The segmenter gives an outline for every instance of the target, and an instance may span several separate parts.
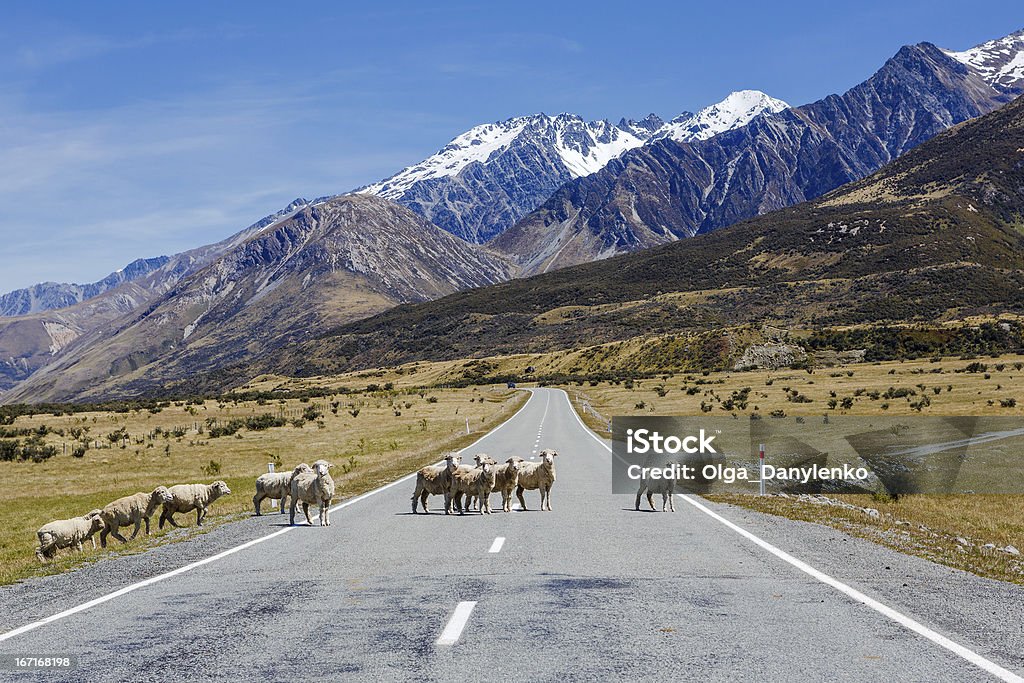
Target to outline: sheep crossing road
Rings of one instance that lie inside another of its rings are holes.
[[[611,495],[610,455],[605,445],[582,427],[562,391],[539,389],[516,416],[462,453],[465,459],[482,450],[499,462],[516,455],[535,461],[541,448],[559,452],[551,513],[538,511],[539,491],[526,491],[530,511],[444,516],[435,501],[430,516],[409,511],[415,476],[333,509],[332,527],[289,527],[275,514],[219,528],[198,539],[0,590],[0,654],[78,655],[82,671],[45,674],[45,680],[479,680],[485,678],[516,680],[809,680],[1015,680],[1024,669],[1024,611],[1020,587],[986,580],[898,554],[825,528],[681,497],[676,513],[633,512],[633,497]],[[65,615],[41,625],[35,621],[57,613]]]

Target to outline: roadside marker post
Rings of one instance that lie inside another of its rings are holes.
[[[275,473],[275,463],[268,463],[268,473]],[[275,509],[279,507],[279,503],[277,499],[272,499],[271,502],[272,508]]]
[[[765,476],[765,444],[759,444],[759,495],[763,496],[766,495]]]
[[[470,433],[469,419],[467,416],[466,421],[466,434],[469,435]]]

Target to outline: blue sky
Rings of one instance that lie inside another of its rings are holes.
[[[572,111],[591,118],[641,117],[651,112],[668,117],[715,102],[734,89],[756,88],[797,105],[844,90],[866,78],[902,45],[925,40],[959,50],[1024,27],[1020,2],[793,2],[783,3],[547,2],[468,4],[303,2],[37,3],[4,6],[0,42],[0,292],[46,280],[90,282],[138,257],[172,253],[221,239],[299,197],[334,194],[380,179],[436,151],[455,135],[476,124],[528,113]]]

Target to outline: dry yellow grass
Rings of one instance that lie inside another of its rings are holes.
[[[364,492],[437,460],[441,451],[466,445],[510,416],[526,399],[525,394],[496,387],[476,387],[463,389],[412,390],[342,395],[320,399],[238,403],[210,401],[198,406],[173,405],[153,414],[146,410],[127,413],[80,413],[70,416],[41,415],[17,418],[13,428],[46,426],[65,434],[49,433],[45,440],[61,449],[58,455],[42,462],[0,462],[0,475],[5,483],[5,500],[0,509],[0,585],[28,576],[60,571],[103,553],[133,551],[161,541],[165,534],[158,531],[148,542],[137,539],[125,547],[114,540],[106,551],[64,554],[53,564],[41,568],[33,555],[36,530],[48,521],[80,515],[124,495],[177,483],[227,481],[233,494],[214,503],[208,520],[212,525],[251,511],[255,477],[267,471],[267,463],[277,461],[279,470],[323,458],[339,466],[332,472],[341,498]],[[240,430],[237,435],[210,438],[206,419],[216,419],[220,423],[268,413],[295,420],[312,405],[324,412],[321,419],[259,431]],[[80,458],[71,456],[75,442],[70,432],[86,429],[91,448]],[[125,428],[129,439],[112,443],[106,436]],[[178,523],[194,524],[194,515],[183,515]],[[472,434],[466,435],[467,417]]]
[[[683,374],[622,384],[599,383],[595,385],[565,387],[580,412],[585,402],[589,413],[583,416],[590,427],[608,436],[606,420],[617,415],[701,415],[701,403],[712,406],[711,415],[727,415],[719,401],[750,386],[749,408],[742,412],[783,410],[789,415],[851,414],[1024,415],[1024,372],[1014,364],[1024,364],[1024,356],[1006,356],[996,359],[888,362],[804,371],[715,372],[707,374]],[[991,544],[998,548],[1013,546],[1024,552],[1024,495],[907,495],[894,500],[867,495],[834,497],[859,507],[879,510],[878,519],[861,512],[774,496],[716,495],[709,498],[787,517],[825,524],[911,554],[988,577],[1024,584],[1024,558],[983,546]],[[913,389],[917,394],[906,399],[870,399],[871,391],[885,392],[889,387]],[[828,408],[828,400],[851,397],[854,404],[847,410]],[[988,365],[987,372],[957,372],[975,361]],[[927,395],[932,403],[918,412],[910,405]],[[794,389],[811,403],[795,403],[787,399]],[[1002,402],[1016,397],[1017,405],[1005,408]],[[685,389],[695,387],[699,390],[690,396]]]
[[[923,360],[854,364],[832,368],[818,368],[812,373],[800,370],[694,373],[683,373],[619,384],[601,382],[594,386],[571,387],[574,392],[583,393],[600,413],[608,416],[646,414],[673,415],[700,415],[702,403],[712,406],[711,415],[727,415],[720,408],[720,401],[745,388],[751,388],[748,408],[739,414],[753,412],[755,406],[761,414],[783,409],[787,415],[819,415],[829,412],[854,415],[887,414],[958,415],[1024,415],[1024,356],[1010,355],[995,359],[986,357],[975,360],[944,359],[938,362]],[[890,387],[912,389],[916,394],[898,399],[885,399],[884,394]],[[850,397],[854,402],[848,410],[828,408],[833,397],[840,404],[843,397]],[[981,363],[989,367],[986,372],[960,372],[972,363]],[[789,399],[793,390],[810,399],[810,403],[795,403]],[[919,412],[912,406],[924,396],[930,403]],[[1003,407],[1002,401],[1016,400],[1014,407]],[[878,398],[871,397],[874,391],[880,392]],[[661,397],[659,387],[668,392]]]

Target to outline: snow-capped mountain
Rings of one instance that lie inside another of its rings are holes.
[[[948,56],[967,65],[980,74],[989,85],[1012,91],[1024,90],[1024,29],[1004,37],[986,42],[964,51],[943,50]]]
[[[740,91],[696,114],[684,113],[667,123],[653,114],[639,121],[622,119],[617,125],[605,120],[589,122],[574,114],[524,116],[477,126],[458,136],[437,153],[381,182],[362,188],[358,192],[378,195],[404,205],[446,230],[472,242],[486,242],[541,204],[564,183],[599,172],[613,159],[652,140],[669,136],[680,141],[705,138],[744,125],[759,113],[780,111],[789,105],[756,91]]]
[[[517,144],[522,145],[529,140],[539,140],[549,145],[573,177],[581,177],[597,171],[611,159],[628,149],[642,145],[647,136],[638,138],[643,129],[627,130],[603,121],[587,122],[577,115],[563,114],[554,117],[543,114],[513,118],[505,121],[480,125],[456,137],[436,154],[420,163],[402,170],[390,178],[362,189],[362,193],[373,194],[394,200],[398,199],[417,182],[457,175],[472,162],[485,163],[494,155],[502,152]]]
[[[643,122],[626,122],[621,127],[605,121],[588,122],[572,113],[552,116],[537,114],[477,126],[455,138],[437,153],[383,181],[361,189],[361,193],[378,195],[406,206],[446,230],[469,241],[481,243],[502,231],[542,202],[559,187],[569,180],[594,173],[623,152],[642,145],[649,136]]]
[[[520,275],[537,273],[651,247],[731,225],[742,220],[815,198],[869,174],[951,126],[989,112],[1011,101],[1020,91],[1011,66],[1024,59],[1024,46],[1015,47],[1021,36],[1012,36],[965,51],[983,68],[968,64],[929,43],[904,47],[867,80],[844,93],[767,116],[753,116],[748,123],[703,139],[689,139],[683,146],[660,138],[625,153],[599,172],[568,182],[540,207],[490,242],[489,247],[514,259],[520,267]],[[715,121],[729,108],[723,105],[717,113],[708,112],[703,122]],[[679,134],[700,134],[700,127]],[[733,105],[747,98],[736,96]]]
[[[650,139],[670,138],[682,142],[697,140],[704,140],[719,134],[746,125],[756,116],[766,113],[776,113],[789,108],[789,104],[757,90],[740,90],[732,93],[719,103],[705,108],[695,114],[683,114],[666,123],[652,135]]]

